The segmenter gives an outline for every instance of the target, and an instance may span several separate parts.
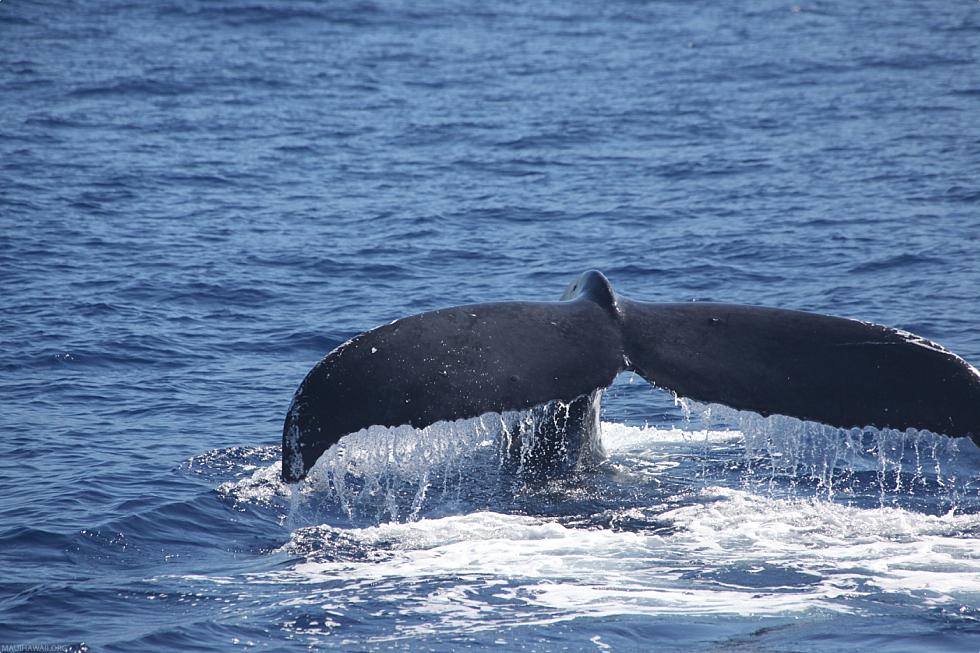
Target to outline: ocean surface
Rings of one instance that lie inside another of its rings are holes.
[[[501,470],[492,437],[480,423],[361,432],[324,456],[344,483],[278,481],[282,421],[295,388],[318,358],[353,335],[398,317],[447,305],[507,299],[551,300],[584,269],[601,268],[623,295],[649,301],[715,300],[818,311],[902,327],[980,363],[980,2],[962,0],[706,2],[111,0],[0,0],[0,650],[98,651],[568,651],[959,652],[980,650],[980,449],[928,433],[847,432],[680,402],[629,374],[618,379],[603,402],[604,464],[549,484],[530,486]]]

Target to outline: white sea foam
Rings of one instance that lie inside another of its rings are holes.
[[[256,467],[252,465],[242,468],[251,470],[255,468],[251,475],[236,481],[230,481],[220,484],[217,489],[220,494],[242,501],[247,501],[263,505],[271,505],[277,498],[288,499],[291,495],[290,487],[281,480],[281,463],[277,461],[269,465]]]
[[[781,617],[813,613],[859,613],[883,602],[906,600],[951,611],[980,603],[980,514],[931,515],[882,503],[862,508],[827,500],[827,494],[781,497],[757,479],[795,473],[821,473],[828,455],[819,438],[851,438],[834,456],[832,467],[873,475],[894,468],[952,482],[961,450],[918,434],[852,434],[820,431],[788,432],[785,424],[746,422],[746,431],[713,429],[691,431],[603,423],[604,442],[613,460],[639,474],[685,474],[692,455],[722,451],[747,461],[742,481],[726,488],[703,478],[676,497],[651,495],[623,507],[621,518],[586,527],[548,518],[461,506],[453,515],[452,491],[487,478],[474,476],[499,458],[490,425],[457,424],[442,430],[390,429],[358,433],[316,466],[309,481],[295,489],[279,482],[277,465],[258,469],[247,479],[222,486],[224,492],[240,498],[292,497],[294,511],[306,513],[278,553],[295,558],[288,568],[247,575],[246,586],[275,588],[281,605],[301,610],[306,620],[291,629],[311,642],[326,635],[363,604],[398,611],[406,619],[384,638],[411,636],[423,632],[462,632],[593,617],[643,615],[651,618],[725,616]],[[327,492],[334,510],[345,505],[354,515],[366,496],[391,511],[382,523],[357,529],[363,518],[342,528],[319,522],[307,504]],[[412,514],[420,494],[436,497],[448,510]],[[608,528],[606,523],[641,523],[631,531]],[[975,489],[969,476],[959,485]],[[900,453],[888,446],[903,440]]]
[[[695,502],[660,515],[677,528],[671,534],[574,528],[544,518],[483,512],[405,523],[389,523],[362,529],[338,529],[322,526],[298,530],[282,552],[296,552],[311,537],[329,540],[341,533],[369,549],[385,549],[387,557],[370,560],[322,560],[306,555],[290,569],[251,577],[249,582],[297,585],[306,588],[288,600],[300,605],[330,605],[334,612],[359,601],[398,604],[402,614],[425,615],[425,626],[406,626],[404,634],[413,628],[464,630],[499,627],[517,614],[522,622],[548,623],[586,616],[663,615],[788,615],[817,611],[861,613],[863,598],[879,602],[887,594],[910,597],[927,605],[955,607],[980,603],[980,553],[975,538],[980,529],[980,515],[930,516],[893,508],[859,509],[817,500],[777,500],[730,488],[710,487]],[[399,604],[407,596],[415,597],[410,605]]]
[[[894,508],[860,509],[817,500],[776,500],[729,488],[711,488],[704,493],[719,499],[684,507],[663,515],[681,527],[673,542],[716,565],[778,562],[822,578],[851,597],[869,592],[867,585],[881,590],[920,595],[925,602],[975,604],[980,598],[980,549],[976,539],[980,529],[980,514],[932,516]]]
[[[741,439],[741,433],[734,430],[705,429],[699,430],[686,430],[678,428],[663,429],[648,426],[638,427],[620,423],[602,422],[603,439],[607,452],[623,452],[632,450],[648,452],[657,451],[659,447],[669,447],[685,449],[706,443],[727,443],[736,442]]]

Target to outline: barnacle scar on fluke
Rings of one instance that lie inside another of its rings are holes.
[[[655,385],[691,399],[769,415],[780,414],[840,427],[916,428],[980,442],[980,373],[963,359],[932,342],[900,330],[854,320],[790,310],[712,303],[644,303],[617,295],[604,275],[594,270],[583,273],[556,302],[503,302],[459,306],[407,317],[363,333],[335,349],[313,367],[295,393],[284,423],[282,477],[288,482],[300,481],[323,453],[344,436],[374,425],[426,427],[432,423],[537,407],[548,414],[536,421],[537,436],[543,443],[536,465],[561,468],[559,457],[587,449],[597,438],[600,394],[620,372],[632,370]]]

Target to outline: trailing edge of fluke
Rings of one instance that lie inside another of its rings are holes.
[[[937,344],[903,331],[859,321],[798,311],[712,303],[647,304],[618,296],[600,271],[587,271],[571,284],[558,302],[506,302],[466,305],[419,314],[370,330],[337,347],[314,366],[297,389],[284,422],[282,476],[288,483],[302,479],[322,454],[343,436],[373,425],[424,427],[439,421],[477,417],[485,413],[526,409],[553,401],[569,402],[607,387],[621,371],[633,370],[651,383],[691,399],[769,415],[781,414],[843,428],[872,426],[899,429],[923,429],[956,437],[969,436],[980,446],[980,372]]]

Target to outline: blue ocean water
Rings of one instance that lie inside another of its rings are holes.
[[[556,299],[576,273],[598,267],[628,296],[653,301],[718,300],[820,311],[898,326],[940,342],[977,366],[980,357],[980,4],[974,2],[586,2],[134,0],[1,0],[0,16],[0,646],[100,651],[251,650],[977,651],[980,643],[980,454],[975,446],[922,434],[852,434],[687,405],[626,375],[608,392],[603,415],[608,461],[599,469],[542,489],[523,487],[500,473],[478,423],[424,433],[405,430],[362,433],[328,462],[350,485],[286,487],[276,480],[282,419],[295,387],[320,356],[356,333],[403,315],[454,304],[505,299]]]

